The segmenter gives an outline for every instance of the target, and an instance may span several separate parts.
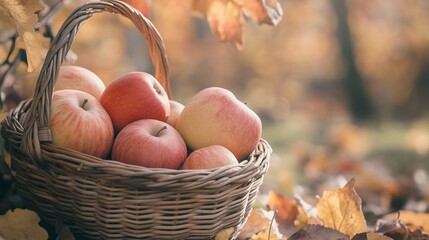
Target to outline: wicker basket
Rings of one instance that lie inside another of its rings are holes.
[[[169,82],[168,67],[162,40],[154,26],[136,10],[119,0],[90,2],[76,9],[65,22],[51,45],[37,82],[34,98],[20,103],[2,123],[2,134],[6,142],[6,150],[12,155],[12,168],[18,193],[22,196],[30,208],[38,212],[42,219],[53,225],[60,221],[69,226],[77,239],[212,239],[220,230],[231,228],[235,229],[230,239],[235,239],[247,219],[264,176],[268,169],[271,149],[268,143],[262,140],[247,160],[243,161],[237,166],[228,166],[207,170],[184,170],[152,169],[124,164],[119,162],[101,159],[51,144],[51,137],[49,124],[51,99],[55,82],[61,65],[81,24],[95,13],[107,12],[119,14],[131,20],[145,38],[155,70],[155,76],[169,92]]]

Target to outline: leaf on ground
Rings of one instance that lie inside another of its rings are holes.
[[[273,240],[282,239],[282,235],[279,231],[278,226],[274,218],[274,211],[267,211],[263,209],[259,208],[254,208],[251,212],[248,219],[239,234],[238,239],[242,239],[242,240],[246,239],[261,240]],[[270,235],[270,238],[267,236]]]
[[[221,231],[216,235],[215,240],[222,240],[229,239],[233,232],[234,232],[234,228],[227,228],[229,229],[224,229]]]
[[[4,215],[0,216],[0,239],[19,239],[44,240],[48,239],[48,233],[41,227],[39,225],[40,218],[38,216],[35,212],[29,210],[19,209],[13,210],[15,211],[10,210]]]
[[[13,22],[19,35],[19,39],[23,42],[24,47],[27,53],[28,71],[31,72],[38,68],[41,64],[43,60],[42,48],[42,44],[36,33],[34,29],[34,25],[38,20],[37,13],[41,11],[44,7],[39,0],[28,0],[24,1],[20,0],[4,0],[0,2],[0,11],[1,15],[6,16]]]
[[[403,223],[399,215],[400,214],[390,214],[384,217],[386,219],[379,219],[376,224],[375,228],[375,232],[381,233],[394,239],[418,240],[425,239],[429,239],[429,234],[424,228],[423,224],[428,224],[428,220],[423,217],[418,217],[421,215],[414,212],[409,212],[409,214],[406,213],[404,219],[405,221]],[[416,213],[418,215],[415,220],[410,220]],[[427,215],[422,213],[422,216]]]
[[[422,229],[425,234],[429,234],[429,214],[427,213],[419,213],[412,211],[400,211],[399,214],[399,220],[404,224],[422,228]],[[398,219],[398,215],[397,213],[394,213],[387,215],[383,218],[386,220],[396,220]]]
[[[382,235],[377,233],[361,233],[356,235],[351,239],[354,240],[393,240],[392,238],[385,236]]]
[[[296,199],[294,199],[288,198],[280,194],[273,191],[269,191],[267,204],[271,210],[276,211],[276,220],[279,225],[289,225],[293,224],[296,219],[298,215],[298,204]]]
[[[308,209],[307,211],[305,207],[306,206],[302,205],[306,203],[298,199],[298,209],[297,207],[298,212],[297,216],[294,222],[295,227],[299,229],[303,227],[308,224],[321,224],[319,220],[316,215],[317,214],[312,215],[311,212],[310,214]],[[313,205],[312,208],[314,208]]]
[[[332,228],[351,237],[359,233],[366,232],[367,228],[366,221],[362,209],[362,202],[354,188],[355,180],[351,179],[343,188],[332,191],[325,191],[319,201],[317,206],[318,210],[318,216],[323,226]]]
[[[291,236],[288,240],[327,240],[325,239],[334,240],[349,240],[350,238],[342,233],[338,231],[331,228],[328,228],[321,225],[313,225],[309,224],[311,225],[306,225]]]
[[[238,0],[242,5],[244,14],[253,20],[260,24],[277,25],[281,20],[283,15],[283,11],[280,4],[277,0]]]

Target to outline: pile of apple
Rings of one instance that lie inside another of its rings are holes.
[[[51,107],[51,127],[53,144],[105,159],[117,160],[124,163],[152,168],[185,169],[208,169],[238,163],[247,158],[256,147],[261,137],[262,126],[259,117],[245,104],[240,101],[228,90],[217,87],[206,88],[195,94],[186,105],[169,99],[164,88],[152,75],[142,72],[128,72],[116,78],[107,85],[94,73],[86,68],[75,66],[61,66],[55,85]]]

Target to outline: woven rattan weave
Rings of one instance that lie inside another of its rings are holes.
[[[170,93],[168,66],[162,39],[153,25],[137,11],[119,0],[89,2],[76,9],[64,23],[50,47],[36,85],[34,97],[19,104],[2,123],[2,134],[6,143],[6,149],[12,157],[12,166],[17,190],[31,209],[35,209],[46,222],[54,225],[59,222],[68,225],[78,239],[210,239],[223,229],[231,228],[235,230],[230,239],[235,238],[248,217],[264,175],[268,170],[271,148],[265,140],[261,140],[259,144],[248,159],[235,166],[229,166],[207,170],[184,170],[152,169],[124,164],[116,161],[101,159],[50,144],[51,138],[49,123],[51,99],[59,69],[81,24],[95,14],[104,12],[119,14],[131,20],[144,37],[155,69],[155,76]]]

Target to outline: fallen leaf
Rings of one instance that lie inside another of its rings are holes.
[[[375,232],[379,233],[383,233],[383,234],[388,232],[395,231],[398,229],[400,229],[404,228],[404,226],[399,219],[392,220],[378,219],[376,223],[375,230]]]
[[[265,231],[261,231],[253,235],[250,239],[253,240],[282,240],[283,238],[281,234],[279,233],[273,233],[271,230],[271,234],[269,230],[263,230]]]
[[[268,194],[268,199],[267,204],[271,210],[277,211],[276,212],[276,220],[279,225],[286,225],[293,224],[296,219],[298,215],[298,207],[297,200],[288,198],[280,194],[273,191],[269,191]]]
[[[395,220],[391,220],[379,219],[376,224],[375,231],[376,232],[392,238],[395,239],[412,240],[416,240],[427,239],[429,238],[427,234],[423,234],[420,228],[418,228],[415,226],[409,226],[402,223],[401,220],[397,219]]]
[[[244,14],[258,23],[261,24],[277,25],[281,20],[283,15],[283,11],[280,4],[277,0],[241,0],[242,5]]]
[[[20,41],[22,41],[26,51],[27,55],[28,68],[27,71],[31,72],[38,68],[41,64],[43,60],[42,48],[42,44],[36,33],[34,29],[34,25],[38,20],[36,13],[43,10],[44,6],[40,2],[39,0],[29,0],[25,1],[19,0],[4,0],[0,2],[0,12],[3,16],[7,16],[11,20],[14,22],[17,31],[19,36]]]
[[[354,240],[393,240],[392,238],[378,234],[379,233],[361,233],[356,235],[351,239]]]
[[[356,235],[350,240],[370,240],[368,239],[375,240],[391,240],[391,238],[375,233],[361,233]]]
[[[233,232],[234,232],[234,228],[227,228],[229,229],[224,229],[221,231],[216,235],[215,240],[222,240],[229,239]]]
[[[351,179],[343,188],[332,191],[324,191],[322,197],[320,198],[317,206],[318,210],[318,216],[323,226],[332,228],[351,237],[359,233],[366,232],[367,227],[365,218],[362,211],[362,203],[360,198],[354,188],[355,180]]]
[[[20,209],[13,210],[15,211],[10,210],[4,215],[0,216],[0,239],[14,240],[12,239],[21,240],[27,239],[36,240],[44,240],[48,239],[48,234],[43,228],[38,225],[40,219],[36,213],[32,211],[28,210]]]
[[[429,233],[429,214],[427,213],[419,213],[412,211],[399,211],[399,219],[402,223],[412,225],[419,227],[420,227],[427,233]],[[394,220],[398,219],[398,213],[393,213],[388,215],[387,215],[383,218],[386,220]]]
[[[316,215],[313,216],[312,214],[307,211],[303,205],[303,201],[301,200],[299,200],[297,209],[298,213],[296,218],[294,222],[294,226],[299,229],[309,224],[320,224],[320,222]]]
[[[391,237],[395,239],[399,238],[412,240],[429,239],[428,223],[429,225],[429,214],[425,213],[419,213],[411,211],[401,211],[398,213],[393,213],[385,216],[384,218],[377,221],[375,231]]]
[[[321,225],[313,225],[309,224],[311,225],[306,225],[291,236],[288,240],[325,240],[327,239],[332,240],[349,240],[349,237],[338,231],[331,228],[328,228]]]
[[[267,211],[263,209],[259,208],[254,208],[251,212],[248,219],[240,232],[238,239],[252,239],[256,240],[259,239],[263,240],[268,239],[272,240],[277,239],[281,239],[283,235],[279,232],[278,225],[274,218],[274,211]],[[267,236],[270,235],[270,238]]]

